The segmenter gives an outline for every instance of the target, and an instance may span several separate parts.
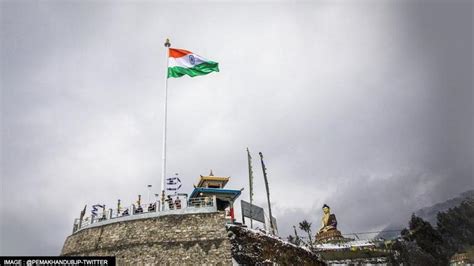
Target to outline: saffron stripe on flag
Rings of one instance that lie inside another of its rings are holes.
[[[182,57],[188,54],[192,54],[192,52],[182,49],[169,48],[169,57],[172,58],[177,58]]]

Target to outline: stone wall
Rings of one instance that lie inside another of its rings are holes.
[[[120,222],[81,230],[69,236],[66,240],[60,255],[83,256],[94,255],[115,256],[119,265],[128,264],[194,264],[218,264],[227,265],[232,264],[231,246],[226,231],[224,213],[220,212],[213,213],[170,215],[152,218]]]

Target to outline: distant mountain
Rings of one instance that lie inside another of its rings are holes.
[[[470,190],[460,194],[458,197],[451,199],[441,203],[438,203],[430,207],[426,207],[419,210],[415,212],[415,215],[422,218],[426,221],[430,222],[432,226],[436,226],[437,220],[437,212],[444,212],[451,208],[455,207],[461,204],[465,200],[469,199],[474,200],[474,190]]]
[[[474,200],[474,190],[470,190],[460,194],[460,195],[456,197],[440,203],[438,203],[432,206],[423,208],[415,211],[415,215],[429,222],[432,226],[436,226],[437,220],[437,212],[444,212],[451,208],[458,206],[462,202],[466,200]],[[395,224],[391,224],[386,227],[383,231],[387,231],[389,232],[384,232],[377,234],[376,238],[392,239],[398,237],[399,233],[397,229],[405,228],[408,225]],[[409,217],[406,218],[409,219]]]

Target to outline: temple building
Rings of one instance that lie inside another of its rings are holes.
[[[218,176],[214,176],[212,170],[208,176],[202,176],[201,174],[198,184],[194,188],[189,198],[190,203],[197,198],[215,198],[216,202],[216,206],[218,211],[223,211],[227,209],[229,210],[229,215],[231,216],[231,220],[234,221],[235,220],[233,206],[236,200],[240,195],[242,190],[225,189],[224,187],[229,182],[230,177]]]

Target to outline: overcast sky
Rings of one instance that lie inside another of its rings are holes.
[[[166,59],[164,40],[169,36],[173,47],[186,49],[219,63],[221,72],[201,77],[169,79],[168,175],[178,172],[185,184],[182,192],[190,192],[200,174],[208,174],[211,168],[216,175],[232,176],[228,188],[244,189],[241,199],[248,200],[247,146],[253,154],[256,204],[266,206],[265,192],[258,152],[263,152],[267,164],[273,210],[282,236],[286,237],[300,220],[308,219],[316,232],[320,223],[322,204],[327,203],[338,218],[340,230],[344,233],[379,230],[392,223],[406,224],[412,212],[473,188],[473,1],[367,1],[288,1],[255,3],[226,1],[205,2],[113,1],[1,1],[1,134],[0,255],[58,255],[83,205],[101,203],[111,206],[120,198],[124,204],[132,204],[138,194],[147,195],[146,184],[152,184],[157,192],[161,173],[163,107]]]

